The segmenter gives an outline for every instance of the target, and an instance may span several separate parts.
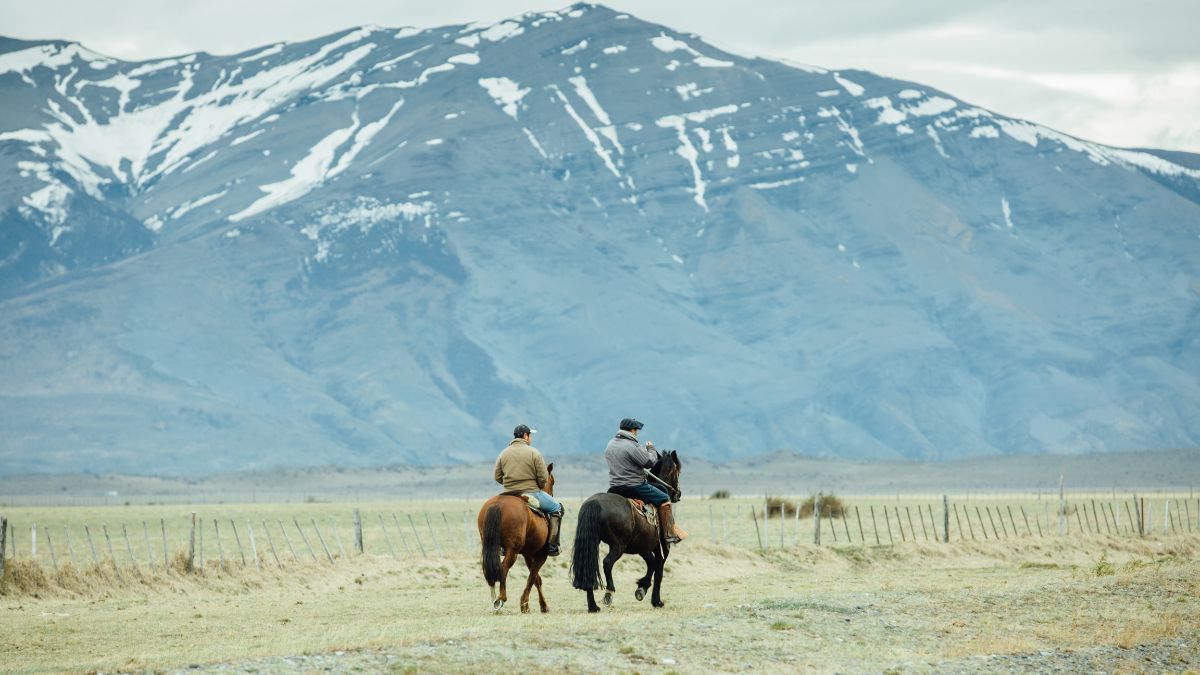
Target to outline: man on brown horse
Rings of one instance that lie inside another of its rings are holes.
[[[638,431],[645,425],[635,419],[627,418],[620,421],[618,434],[606,445],[605,456],[609,469],[610,487],[609,492],[650,503],[657,507],[660,528],[665,540],[670,543],[678,543],[689,535],[673,519],[671,498],[662,490],[648,482],[644,470],[654,466],[658,459],[658,454],[651,442],[643,446],[637,440]]]
[[[514,438],[500,454],[495,463],[494,476],[496,482],[503,484],[506,492],[518,495],[530,495],[536,498],[540,508],[549,518],[549,536],[547,544],[547,554],[551,556],[560,555],[559,535],[563,511],[562,505],[543,490],[547,483],[549,476],[543,457],[538,450],[531,445],[533,431],[526,424],[520,424],[513,431]]]

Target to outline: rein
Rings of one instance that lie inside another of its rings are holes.
[[[663,487],[668,491],[668,495],[677,501],[679,499],[680,495],[678,490],[657,476],[648,469],[645,469],[644,472],[648,480],[650,480],[657,483]]]

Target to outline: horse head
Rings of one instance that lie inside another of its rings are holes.
[[[553,490],[555,482],[555,478],[553,472],[554,463],[552,462],[547,465],[548,478],[543,490],[552,497],[554,493]]]
[[[682,494],[678,484],[681,470],[681,463],[676,450],[670,450],[659,455],[659,459],[650,471],[665,484],[672,503],[680,501]]]

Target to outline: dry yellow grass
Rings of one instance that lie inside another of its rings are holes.
[[[920,541],[880,547],[795,545],[767,550],[705,541],[704,508],[691,513],[694,539],[672,550],[664,586],[665,609],[657,610],[632,598],[633,580],[642,573],[640,560],[625,558],[617,565],[617,604],[599,615],[585,614],[583,594],[568,587],[567,556],[549,562],[543,574],[552,616],[516,614],[516,597],[524,578],[523,564],[513,571],[509,609],[493,615],[474,549],[444,540],[445,556],[394,560],[378,536],[368,539],[368,554],[336,561],[285,558],[282,570],[266,553],[262,571],[228,561],[224,569],[210,556],[202,574],[183,575],[177,547],[172,573],[131,570],[118,549],[119,579],[107,559],[100,565],[61,565],[57,573],[18,557],[9,567],[0,601],[5,648],[2,670],[26,671],[162,669],[267,657],[367,649],[395,655],[388,668],[464,672],[552,668],[569,672],[678,670],[682,672],[807,669],[816,671],[951,670],[985,654],[1027,653],[1105,645],[1124,648],[1188,636],[1200,621],[1200,534],[1141,540],[1118,537],[1021,538],[944,544]],[[97,513],[25,513],[57,527]],[[344,505],[291,505],[320,520]],[[468,503],[421,505],[432,513],[463,511]],[[295,517],[287,507],[261,507],[275,520]],[[366,514],[390,513],[392,505],[377,505]],[[122,509],[100,514],[112,524]]]

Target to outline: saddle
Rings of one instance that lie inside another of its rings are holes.
[[[541,508],[537,498],[530,494],[525,494],[519,491],[506,491],[499,494],[502,496],[513,496],[523,498],[530,509],[535,513],[544,517],[549,518],[549,514],[545,513]]]
[[[640,499],[626,495],[619,486],[614,486],[607,489],[611,493],[625,498],[629,503],[629,508],[633,511],[634,515],[646,519],[656,530],[658,527],[658,510],[652,504],[648,504]]]

